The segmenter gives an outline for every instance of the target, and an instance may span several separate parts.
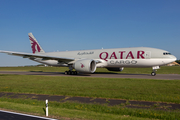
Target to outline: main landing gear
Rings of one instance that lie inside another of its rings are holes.
[[[151,74],[152,76],[156,76],[156,72],[158,68],[159,69],[161,68],[159,66],[155,66],[151,68],[153,69],[153,70]]]
[[[73,71],[69,70],[70,71],[65,71],[65,75],[77,75],[77,71]]]
[[[72,65],[69,65],[69,71],[65,71],[65,75],[77,75],[78,74],[77,71],[73,71],[73,69],[74,69]]]
[[[65,75],[77,75],[77,71],[73,71],[73,69],[74,69],[72,65],[69,65],[69,71],[65,71]]]

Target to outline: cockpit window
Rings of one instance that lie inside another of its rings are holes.
[[[171,55],[171,53],[164,52],[163,55]]]

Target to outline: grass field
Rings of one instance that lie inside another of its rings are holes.
[[[22,75],[0,75],[0,92],[26,93],[42,94],[55,95],[78,96],[90,97],[97,98],[109,98],[131,100],[156,101],[161,102],[177,103],[180,104],[180,80],[161,80],[139,79],[100,78],[73,77],[45,76]],[[168,110],[142,109],[125,108],[122,106],[111,106],[95,104],[88,104],[72,102],[59,103],[50,101],[49,105],[50,113],[51,117],[64,119],[68,118],[75,119],[96,119],[100,120],[121,119],[126,120],[133,119],[131,120],[142,119],[180,119],[180,110]],[[0,97],[0,108],[13,110],[23,112],[35,114],[43,116],[44,114],[44,101],[40,101],[28,99],[16,99],[4,98]],[[41,67],[1,67],[0,70],[5,71],[5,70],[12,71],[33,71],[56,72],[64,72],[67,68]],[[179,74],[180,68],[179,66],[169,67],[165,66],[158,70],[159,74]],[[151,72],[151,68],[128,68],[124,70],[124,73],[141,73],[148,74]],[[98,69],[97,72],[104,73],[109,72],[105,69]]]
[[[164,102],[179,103],[180,103],[180,80],[165,80],[133,79],[103,78],[97,78],[75,77],[71,77],[43,76],[21,75],[0,75],[0,91],[3,92],[26,93],[45,94],[52,95],[56,95],[79,96],[91,97],[106,98],[112,98],[132,100],[158,101]]]
[[[159,119],[174,120],[178,120],[180,119],[180,115],[178,110],[174,110],[170,111],[168,110],[164,111],[151,109],[134,109],[126,108],[119,106],[112,106],[93,104],[86,104],[71,102],[59,103],[61,102],[49,102],[49,117],[65,119],[66,120],[66,118],[70,118],[73,120],[77,119],[88,120],[86,119],[93,120],[146,120]],[[27,99],[18,99],[0,98],[0,108],[2,108],[9,109],[26,113],[30,113],[32,114],[44,116],[45,114],[44,108],[45,109],[44,101],[40,101]]]

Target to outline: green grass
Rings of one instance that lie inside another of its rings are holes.
[[[41,94],[54,95],[78,96],[98,98],[111,98],[131,100],[137,100],[154,101],[167,102],[176,103],[180,103],[180,81],[178,80],[161,80],[139,79],[128,79],[120,78],[122,79],[116,78],[98,78],[76,77],[72,77],[44,76],[22,75],[0,75],[0,92],[27,93]]]
[[[0,92],[26,93],[54,95],[79,96],[87,97],[100,98],[110,98],[130,100],[134,100],[155,101],[176,103],[180,104],[180,80],[161,80],[139,79],[98,78],[74,77],[43,76],[23,75],[0,75]],[[87,104],[72,102],[59,103],[50,101],[49,104],[49,111],[50,117],[62,119],[83,119],[87,120],[91,119],[96,120],[116,120],[123,119],[121,120],[159,119],[172,119],[176,120],[180,119],[180,110],[164,110],[164,111],[152,109],[139,109],[125,108],[121,105],[113,106],[102,105],[96,104]],[[45,115],[44,108],[45,105],[44,101],[33,100],[27,99],[12,99],[8,98],[0,97],[0,108],[3,109],[11,110],[43,116]],[[69,69],[66,68],[48,67],[0,67],[0,71],[27,71],[58,72],[63,72]],[[152,72],[151,68],[125,68],[123,72],[110,72],[103,68],[100,68],[95,72],[100,73],[114,73],[125,74],[123,73],[132,74],[149,74]],[[164,66],[159,70],[158,70],[157,74],[180,74],[180,66],[167,67],[169,66]]]
[[[68,118],[87,119],[110,120],[110,119],[117,120],[121,119],[124,120],[148,119],[176,119],[176,120],[180,119],[180,115],[178,110],[174,110],[168,111],[170,110],[165,111],[149,109],[150,110],[144,109],[139,109],[125,108],[121,106],[111,106],[95,104],[86,104],[71,102],[59,103],[61,102],[51,102],[50,100],[49,105],[49,113],[50,117],[57,118],[61,118],[63,117]],[[17,111],[21,111],[34,114],[44,116],[45,114],[45,110],[44,112],[45,106],[44,101],[40,101],[27,99],[16,99],[4,98],[0,98],[0,108],[9,109]]]
[[[33,71],[50,72],[63,72],[69,69],[66,67],[0,67],[0,71]],[[121,73],[137,74],[150,74],[152,72],[152,68],[123,68],[125,69],[121,72],[116,72],[108,71],[107,69],[103,68],[97,68],[96,73],[116,73],[123,74]],[[157,72],[157,74],[180,74],[180,66],[162,66]]]

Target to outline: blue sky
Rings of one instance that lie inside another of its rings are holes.
[[[179,59],[180,59],[180,18],[180,0],[0,0],[0,50],[14,51],[21,52],[26,52],[30,53],[31,51],[30,43],[28,37],[28,33],[32,32],[42,47],[47,52],[73,50],[98,49],[105,48],[143,47],[150,47],[163,49],[169,51]],[[8,66],[33,65],[38,63],[19,57],[6,55],[7,54],[0,53],[0,66]]]

